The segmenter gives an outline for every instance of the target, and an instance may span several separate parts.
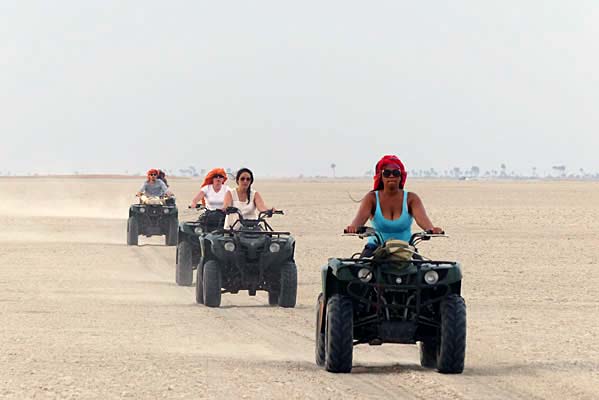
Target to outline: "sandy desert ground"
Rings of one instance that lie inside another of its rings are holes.
[[[416,346],[355,347],[353,374],[330,374],[314,365],[313,331],[314,303],[320,287],[319,267],[330,256],[347,256],[361,247],[360,239],[339,234],[357,208],[348,198],[348,191],[358,198],[370,188],[368,180],[306,181],[258,181],[255,185],[269,204],[287,211],[271,221],[276,228],[292,230],[296,238],[299,273],[298,306],[294,309],[268,308],[266,296],[224,295],[221,309],[210,309],[194,303],[193,288],[178,287],[174,282],[175,247],[163,247],[163,237],[141,238],[139,247],[125,246],[127,210],[141,179],[0,178],[0,331],[0,397],[9,399],[42,398],[105,399],[109,398],[378,399],[599,399],[599,184],[567,182],[408,181],[409,189],[420,194],[434,222],[443,227],[451,237],[424,244],[420,251],[430,256],[461,260],[464,270],[463,294],[468,305],[468,335],[466,369],[462,375],[443,375],[420,367]],[[198,188],[199,180],[173,179],[170,184],[183,207]],[[179,219],[193,219],[194,212],[184,209]]]

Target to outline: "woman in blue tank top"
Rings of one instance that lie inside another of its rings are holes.
[[[356,216],[350,225],[346,227],[346,232],[355,233],[359,227],[364,225],[370,217],[372,226],[383,240],[396,239],[407,241],[411,238],[411,226],[414,220],[424,230],[430,230],[434,233],[443,233],[442,229],[433,225],[426,212],[422,202],[416,194],[403,190],[407,175],[403,163],[395,155],[387,155],[380,159],[376,166],[374,180],[374,189],[363,198]],[[374,238],[370,238],[364,250],[362,256],[370,256],[377,245]]]

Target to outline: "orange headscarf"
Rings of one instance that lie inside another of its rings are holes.
[[[394,155],[385,155],[378,161],[375,168],[374,183],[374,190],[378,190],[381,183],[381,172],[385,166],[399,169],[401,172],[401,178],[399,186],[403,190],[407,176],[407,172],[403,164],[399,158]]]
[[[153,169],[148,170],[147,173],[147,179],[149,183],[150,180],[149,175],[154,174],[157,176],[158,175],[158,171],[159,170],[151,168]]]
[[[208,172],[201,186],[202,187],[209,185],[213,183],[213,179],[215,175],[220,175],[224,177],[223,183],[227,182],[227,175],[226,171],[222,168],[215,168]]]

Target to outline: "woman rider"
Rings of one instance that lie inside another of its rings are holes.
[[[237,188],[230,190],[225,196],[224,205],[224,209],[230,206],[236,207],[240,212],[243,218],[252,219],[256,218],[257,211],[276,210],[266,206],[260,193],[251,188],[254,181],[254,177],[252,171],[247,168],[242,168],[237,171],[236,178]],[[225,228],[229,228],[234,224],[237,219],[237,214],[228,214],[225,223]]]
[[[358,228],[366,223],[369,218],[373,228],[382,238],[384,242],[390,239],[397,239],[409,242],[411,235],[411,227],[413,220],[424,230],[429,230],[435,233],[443,233],[443,228],[435,227],[427,215],[421,199],[415,193],[405,191],[404,186],[407,176],[405,168],[400,159],[393,155],[386,155],[380,159],[376,165],[374,178],[374,189],[366,194],[362,200],[355,218],[345,230],[349,233],[356,233]],[[370,238],[361,256],[371,256],[376,246],[374,238]]]
[[[230,190],[224,183],[227,181],[227,175],[224,169],[220,168],[215,168],[208,172],[202,184],[199,192],[192,200],[190,206],[191,208],[195,208],[198,202],[202,202],[208,210],[222,209],[226,193]]]
[[[135,196],[139,197],[143,195],[150,196],[156,196],[161,197],[165,195],[172,195],[172,194],[162,180],[157,180],[158,173],[158,169],[150,169],[147,173],[147,180],[143,184]]]

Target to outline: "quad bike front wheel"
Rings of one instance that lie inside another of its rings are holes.
[[[169,218],[167,227],[167,231],[165,237],[165,245],[170,246],[175,246],[177,245],[178,237],[178,220],[175,218]]]
[[[138,245],[139,228],[138,221],[133,217],[129,217],[128,221],[127,230],[127,245]]]
[[[193,282],[193,277],[192,254],[191,244],[184,240],[178,244],[177,249],[176,277],[176,283],[181,286],[191,286]]]
[[[353,359],[353,304],[350,298],[336,293],[327,300],[326,321],[326,342],[325,367],[328,372],[347,373],[351,372]]]
[[[288,261],[281,266],[280,283],[280,289],[278,301],[278,306],[286,308],[292,308],[296,306],[297,288],[297,268],[295,263],[291,261]]]
[[[442,373],[463,373],[464,365],[466,342],[466,306],[463,298],[456,294],[450,294],[441,304],[441,336],[437,354],[437,370]]]
[[[213,260],[208,260],[203,267],[203,284],[204,304],[209,307],[219,307],[221,302],[221,289],[222,285],[221,278],[221,271],[217,262]]]

